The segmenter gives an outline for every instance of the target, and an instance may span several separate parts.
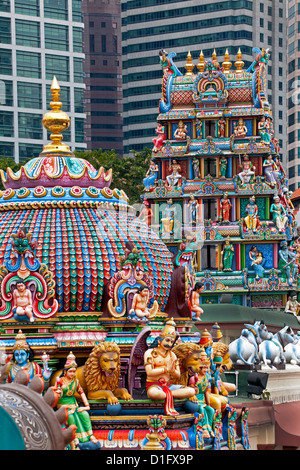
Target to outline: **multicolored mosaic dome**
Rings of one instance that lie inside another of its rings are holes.
[[[32,235],[32,239],[37,241],[35,256],[40,262],[45,263],[53,274],[56,285],[56,296],[60,312],[78,312],[101,311],[105,286],[121,266],[121,258],[125,255],[128,242],[140,251],[141,263],[153,281],[155,299],[163,311],[169,295],[173,267],[170,252],[154,231],[136,217],[125,193],[117,189],[110,189],[111,171],[105,173],[102,169],[97,172],[89,163],[82,159],[77,159],[63,142],[61,132],[67,128],[65,113],[60,116],[59,87],[55,79],[52,85],[53,100],[51,105],[56,123],[56,127],[50,137],[53,142],[46,146],[40,156],[27,163],[19,172],[14,174],[11,170],[1,174],[5,189],[0,198],[0,266],[11,257],[12,249],[12,235],[21,227],[25,227]],[[49,130],[51,121],[50,110],[47,114],[47,124],[43,121],[44,126]]]

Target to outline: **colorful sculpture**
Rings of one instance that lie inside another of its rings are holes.
[[[62,374],[57,380],[55,386],[55,390],[60,396],[57,405],[58,409],[61,407],[65,407],[68,411],[68,426],[72,425],[76,426],[76,431],[74,443],[75,446],[79,446],[90,441],[96,448],[100,448],[100,444],[93,433],[92,426],[89,414],[90,406],[86,396],[76,376],[77,367],[76,358],[71,351],[68,355]],[[77,393],[80,397],[80,399],[83,403],[83,406],[79,406],[76,397]]]
[[[271,154],[266,157],[263,163],[265,177],[265,181],[272,187],[275,187],[277,182],[279,178],[279,170],[273,159]]]
[[[158,166],[152,159],[150,162],[150,166],[143,181],[145,188],[146,191],[152,191],[155,185],[155,182],[158,178],[159,170]],[[158,144],[157,139],[155,143],[156,149]],[[159,145],[158,146],[160,149]]]
[[[234,248],[231,242],[229,235],[226,240],[226,242],[221,253],[221,254],[223,258],[223,271],[232,271],[232,265],[234,253]]]
[[[247,128],[245,124],[243,119],[241,117],[238,121],[238,123],[235,127],[234,132],[234,136],[239,137],[245,137],[247,134]]]
[[[243,185],[252,182],[255,175],[255,167],[250,160],[248,155],[245,155],[243,161],[240,166],[242,167],[242,172],[239,173],[239,177]]]
[[[236,339],[229,344],[229,350],[230,358],[233,364],[242,365],[244,364],[251,367],[253,365],[259,363],[259,347],[262,341],[271,339],[273,335],[269,332],[267,327],[263,321],[257,321],[253,324],[246,324],[244,325],[246,328],[242,330],[240,337]]]
[[[277,228],[280,233],[284,233],[285,231],[287,221],[286,212],[285,208],[283,206],[280,202],[280,198],[277,194],[274,198],[274,201],[270,208],[270,213],[272,214],[272,218]]]
[[[200,295],[201,293],[204,289],[204,284],[200,282],[196,282],[192,290],[190,300],[192,319],[199,321],[201,321],[201,320],[200,316],[204,313],[203,309],[200,306]]]
[[[293,291],[289,293],[287,302],[285,307],[285,311],[286,313],[290,313],[296,317],[297,318],[299,310],[300,304],[297,299],[297,292]]]
[[[11,360],[5,365],[0,368],[0,383],[6,382],[11,384],[15,379],[16,375],[20,369],[26,372],[28,379],[27,385],[29,385],[35,376],[40,376],[43,380],[45,388],[48,386],[50,377],[52,373],[52,369],[48,367],[48,363],[45,361],[43,370],[38,363],[33,360],[34,354],[27,341],[24,333],[20,329],[17,335],[13,348],[13,355]]]
[[[181,172],[181,168],[180,166],[175,159],[174,159],[170,165],[169,169],[171,172],[171,174],[167,176],[166,180],[170,189],[177,186],[182,176],[180,172]]]
[[[157,137],[152,139],[154,146],[152,150],[155,153],[159,151],[163,146],[165,139],[166,141],[165,129],[163,125],[159,122],[158,123],[157,127],[155,131],[157,135]]]
[[[223,223],[228,224],[230,221],[230,212],[232,205],[227,192],[225,192],[220,202],[220,210],[221,208],[220,221]]]
[[[295,342],[295,336],[293,330],[289,326],[285,326],[279,331],[270,339],[262,341],[259,347],[259,357],[262,362],[265,366],[274,367],[280,364],[284,364],[286,361],[283,353],[284,349],[287,344]]]
[[[187,126],[184,124],[182,120],[180,122],[179,120],[178,126],[174,133],[174,136],[176,140],[185,140],[187,136],[188,132],[187,130]]]
[[[195,394],[195,390],[191,387],[173,384],[172,381],[180,377],[180,369],[176,355],[172,351],[176,338],[175,324],[172,319],[168,321],[155,342],[144,354],[144,363],[147,376],[147,394],[150,399],[155,401],[160,400],[164,400],[164,413],[170,416],[178,416],[179,413],[173,408],[173,398],[184,399],[188,399],[193,398]]]
[[[245,211],[247,215],[244,219],[244,221],[246,225],[247,230],[250,231],[250,230],[254,233],[256,233],[259,225],[258,212],[258,207],[256,203],[255,202],[255,196],[251,196],[253,197],[250,197],[248,205],[246,207]]]

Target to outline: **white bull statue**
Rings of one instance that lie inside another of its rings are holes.
[[[259,363],[259,354],[258,356],[259,345],[265,340],[270,340],[273,335],[268,330],[266,326],[263,321],[255,321],[253,325],[249,324],[244,325],[246,328],[241,331],[241,336],[229,344],[229,350],[230,358],[233,364],[253,366],[254,364]]]
[[[288,344],[296,344],[297,340],[295,335],[293,331],[290,327],[285,325],[282,329],[275,334],[271,339],[263,341],[259,347],[259,357],[261,362],[265,365],[270,367],[274,367],[277,365],[286,363],[286,359],[284,354],[284,350],[285,350]]]
[[[296,336],[295,337],[296,342],[287,344],[284,350],[284,356],[286,360],[286,362],[291,364],[294,365],[300,365],[300,332],[298,331]]]

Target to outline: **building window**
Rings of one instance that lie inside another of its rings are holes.
[[[106,51],[106,35],[101,35],[101,49],[102,53],[105,53]]]
[[[73,21],[80,22],[82,22],[82,0],[72,0],[72,17]]]
[[[295,177],[295,167],[293,166],[294,167],[290,167],[288,171],[289,177],[290,179]]]
[[[113,37],[113,52],[116,53],[118,52],[118,38],[115,34]]]
[[[93,34],[89,36],[89,44],[90,52],[95,52],[95,38],[94,34]]]
[[[10,12],[10,0],[2,0],[0,3],[0,11],[3,12]]]
[[[11,44],[11,22],[10,18],[0,18],[0,43],[5,44]]]
[[[37,157],[40,153],[42,150],[42,145],[34,144],[26,144],[22,143],[24,144],[19,144],[19,159],[20,161],[24,161],[30,158]]]
[[[21,51],[17,51],[16,56],[17,54],[17,72],[18,76],[33,78],[41,78],[41,58],[40,53],[32,52]],[[53,78],[54,73],[51,77]]]
[[[27,108],[33,108],[42,109],[42,90],[40,84],[24,82],[17,82],[18,102],[18,107]]]
[[[12,81],[2,80],[0,82],[0,105],[3,106],[13,106],[13,88]]]
[[[39,3],[41,2],[38,0],[15,0],[15,13],[20,14],[34,16],[39,16],[40,14]]]
[[[82,30],[82,28],[77,27],[73,27],[73,51],[75,52],[82,53],[83,49]]]
[[[56,76],[59,81],[69,81],[69,58],[64,56],[46,54],[45,58],[46,66],[46,79],[52,80],[54,75]]]
[[[5,111],[0,111],[0,136],[3,137],[14,137],[14,119],[13,112]]]
[[[83,88],[74,88],[74,100],[75,112],[78,113],[83,113],[84,111],[84,93]]]
[[[52,49],[65,51],[69,51],[69,35],[68,26],[54,24],[46,23],[45,26],[45,47],[48,49]]]
[[[83,143],[84,141],[84,119],[79,118],[75,118],[75,139],[77,143]]]
[[[2,142],[0,145],[0,156],[14,158],[14,143],[6,142]]]
[[[288,155],[288,159],[289,161],[293,161],[295,158],[295,150],[294,148],[290,150],[289,149]]]
[[[38,140],[43,138],[43,128],[41,120],[42,116],[37,114],[23,113],[19,113],[18,118],[19,133],[19,137],[22,138]]]
[[[15,23],[16,31],[16,44],[18,45],[32,47],[40,47],[40,26],[38,22],[21,20],[16,19]]]
[[[44,0],[44,15],[46,18],[50,18],[62,20],[68,20],[68,0]]]
[[[83,83],[83,59],[79,58],[74,58],[73,64],[74,72],[74,78],[73,76],[74,82],[76,82]]]

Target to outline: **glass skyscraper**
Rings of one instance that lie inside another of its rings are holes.
[[[51,100],[50,87],[54,74],[60,84],[63,109],[71,116],[71,126],[64,134],[64,141],[68,143],[73,151],[87,148],[84,142],[84,108],[83,95],[84,91],[82,34],[83,30],[81,0],[0,0],[0,138],[0,156],[12,157],[18,162],[39,154],[49,139],[41,121],[43,115],[48,108]]]

